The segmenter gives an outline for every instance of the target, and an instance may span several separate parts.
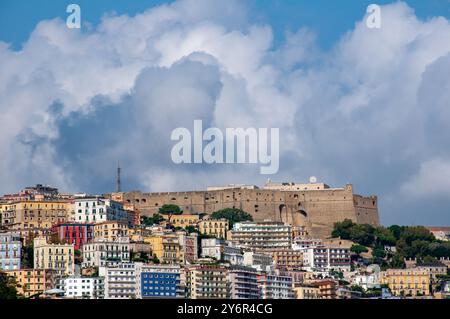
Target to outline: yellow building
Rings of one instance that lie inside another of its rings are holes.
[[[144,242],[149,243],[152,248],[152,253],[159,259],[161,263],[178,263],[184,260],[183,251],[180,245],[178,237],[175,235],[152,235],[144,238]]]
[[[30,201],[21,201],[0,205],[1,221],[1,225],[7,227],[11,230],[16,230],[21,231],[36,228],[49,228],[58,223],[65,222],[70,218],[69,201],[54,200]]]
[[[226,239],[227,237],[228,232],[229,228],[229,224],[228,220],[224,219],[210,219],[206,220],[203,220],[199,222],[199,229],[200,233],[207,235],[213,236],[217,238],[221,238]]]
[[[34,239],[34,269],[51,269],[56,271],[60,274],[66,275],[70,275],[74,274],[74,245],[58,244],[49,244],[45,237],[39,237]]]
[[[320,288],[317,286],[294,286],[294,288],[293,289],[297,300],[298,299],[321,299],[321,295]]]
[[[94,239],[105,239],[109,241],[113,241],[120,237],[124,237],[129,236],[129,230],[128,226],[126,222],[112,221],[105,221],[107,222],[102,222],[94,225]]]
[[[410,269],[389,269],[382,273],[381,283],[387,285],[390,289],[392,294],[396,296],[415,296],[419,295],[428,296],[430,295],[431,279],[431,274],[429,270],[425,269],[415,268]]]
[[[9,276],[14,278],[16,283],[16,287],[18,294],[27,297],[42,293],[45,291],[55,288],[56,284],[56,278],[57,274],[54,270],[44,269],[40,270],[34,269],[22,269],[20,270],[8,271],[4,272]]]
[[[192,226],[196,227],[199,221],[199,215],[191,215],[185,214],[187,215],[178,215],[172,216],[171,220],[171,224],[176,227],[180,227],[184,228],[188,226]]]

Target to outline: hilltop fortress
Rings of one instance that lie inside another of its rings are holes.
[[[223,187],[208,187],[206,191],[173,192],[165,193],[143,193],[139,191],[112,193],[111,197],[116,200],[132,206],[144,216],[151,216],[158,211],[163,204],[176,204],[182,209],[184,214],[209,213],[225,208],[239,208],[251,214],[256,222],[267,220],[287,222],[295,226],[303,226],[311,237],[323,238],[329,237],[334,224],[345,219],[350,219],[357,223],[365,223],[373,225],[379,225],[379,220],[376,196],[361,196],[353,193],[353,186],[349,184],[342,188],[331,188],[323,183],[317,183],[315,178],[311,178],[310,183],[306,184],[286,183],[273,183],[268,181],[264,187],[241,185],[230,185]]]

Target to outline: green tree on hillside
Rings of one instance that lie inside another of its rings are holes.
[[[164,220],[164,217],[160,214],[157,213],[152,216],[153,217],[142,216],[141,219],[141,224],[145,226],[151,226],[157,224],[158,224]]]
[[[365,253],[369,251],[368,248],[362,245],[358,244],[353,244],[351,248],[351,252],[356,253],[354,254],[360,255],[361,253]]]
[[[178,205],[170,204],[164,204],[159,210],[159,214],[168,216],[168,221],[170,224],[172,216],[176,215],[180,215],[183,213],[179,206]]]
[[[253,221],[253,217],[251,215],[244,211],[240,209],[232,208],[226,208],[212,213],[211,216],[212,219],[227,219],[229,222],[229,228],[231,229],[235,223],[241,222],[244,221]]]
[[[345,221],[335,223],[334,228],[332,232],[332,237],[340,237],[338,238],[349,240],[350,238],[350,231],[352,227],[357,224],[352,222],[352,220],[348,219],[343,220]]]

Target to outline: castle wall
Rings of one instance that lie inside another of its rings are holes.
[[[255,221],[262,221],[266,219],[287,222],[295,226],[305,226],[313,237],[325,238],[329,236],[335,223],[346,219],[350,219],[358,223],[379,224],[376,196],[366,197],[353,194],[353,188],[348,184],[345,188],[332,189],[288,191],[260,189],[229,189],[209,191],[191,192],[153,193],[132,192],[112,194],[115,199],[132,204],[140,211],[141,215],[150,216],[157,212],[163,204],[177,204],[185,214],[209,213],[225,208],[239,208],[251,214]]]

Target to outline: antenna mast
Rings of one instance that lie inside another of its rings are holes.
[[[120,193],[121,191],[121,171],[120,162],[118,162],[117,173],[116,188],[116,192]]]

